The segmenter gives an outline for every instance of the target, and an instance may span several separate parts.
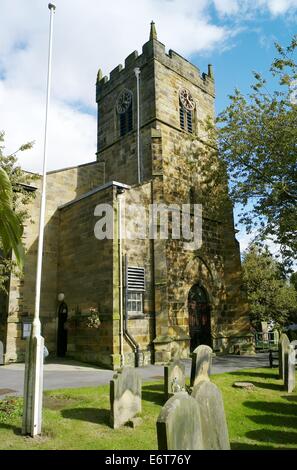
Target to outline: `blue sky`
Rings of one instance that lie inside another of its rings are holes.
[[[217,93],[216,108],[220,112],[228,103],[227,96],[237,87],[246,93],[252,80],[252,69],[265,73],[274,57],[274,40],[286,45],[296,31],[297,0],[134,0],[102,2],[95,0],[55,0],[57,8],[54,23],[53,71],[49,135],[49,170],[94,161],[96,148],[96,120],[95,81],[99,66],[106,75],[136,48],[140,53],[142,46],[148,39],[150,21],[155,20],[159,40],[197,65],[205,73],[209,62],[214,66]],[[5,130],[7,152],[14,152],[23,142],[36,141],[33,150],[21,156],[20,163],[26,169],[32,171],[42,171],[42,157],[49,17],[48,0],[13,0],[1,0],[0,57],[0,129]],[[248,240],[243,231],[239,235],[244,249]]]
[[[275,40],[283,45],[288,45],[294,34],[297,34],[297,24],[282,17],[273,19],[267,15],[263,15],[257,20],[246,22],[244,31],[239,34],[226,50],[214,50],[204,54],[195,54],[191,56],[191,60],[204,71],[207,70],[207,64],[211,62],[214,66],[216,85],[216,112],[218,113],[228,105],[228,95],[232,93],[236,86],[244,93],[248,93],[250,85],[253,80],[252,71],[260,72],[269,77],[269,68],[276,54],[274,44]]]

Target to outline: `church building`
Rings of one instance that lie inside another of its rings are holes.
[[[205,73],[172,50],[167,51],[158,39],[155,27],[152,22],[149,40],[143,46],[141,55],[134,51],[106,77],[99,70],[96,85],[96,100],[98,107],[97,147],[96,162],[49,172],[47,178],[47,200],[40,317],[45,344],[51,356],[65,356],[115,369],[123,365],[163,364],[174,358],[186,358],[198,344],[209,344],[215,352],[240,354],[253,352],[253,340],[250,330],[247,304],[242,279],[239,244],[235,237],[232,205],[227,200],[227,185],[216,181],[218,161],[203,124],[207,118],[214,120],[215,85],[212,67]],[[7,297],[0,299],[0,339],[4,344],[4,363],[23,361],[34,312],[35,284],[40,203],[42,177],[27,188],[36,194],[29,207],[30,217],[23,232],[26,254],[23,279],[11,276]],[[162,209],[154,221],[159,236],[136,236],[144,219],[149,221],[153,207],[169,209],[162,223]],[[188,243],[173,232],[188,220],[192,233],[196,218],[200,220],[200,240],[198,244]],[[200,217],[195,216],[195,207],[201,207]],[[162,225],[167,219],[169,235]],[[182,218],[178,218],[179,208],[183,210]],[[218,185],[224,193],[224,198],[218,190]]]

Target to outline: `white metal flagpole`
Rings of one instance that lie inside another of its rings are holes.
[[[23,422],[22,430],[23,434],[28,434],[33,437],[41,433],[42,411],[43,369],[44,340],[41,334],[40,311],[40,302],[43,252],[46,203],[46,182],[47,160],[48,113],[50,101],[51,79],[52,46],[53,28],[53,19],[56,8],[54,4],[49,3],[48,7],[50,11],[50,25],[48,55],[47,91],[46,100],[45,122],[44,139],[43,168],[43,176],[40,215],[37,263],[35,304],[35,309],[34,316],[30,338],[27,341],[26,357],[24,391],[24,399]]]

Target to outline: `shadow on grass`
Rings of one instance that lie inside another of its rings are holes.
[[[247,416],[250,420],[258,424],[268,425],[275,426],[279,426],[283,427],[283,426],[292,428],[297,429],[297,417],[292,417],[273,414],[271,415],[259,415]]]
[[[143,386],[142,393],[142,399],[151,403],[155,403],[155,404],[163,406],[164,402],[165,402],[164,391],[164,385],[162,384],[156,384],[152,385],[147,385]]]
[[[277,448],[270,445],[249,444],[238,442],[230,442],[231,450],[278,450]]]
[[[280,397],[288,401],[293,402],[297,402],[297,395],[284,395]]]
[[[231,450],[283,450],[288,450],[288,448],[287,447],[283,447],[277,446],[277,447],[270,445],[265,445],[265,443],[261,444],[247,444],[243,442],[232,442],[230,443],[231,447]]]
[[[21,428],[14,425],[12,425],[5,423],[1,423],[0,421],[0,429],[5,429],[12,430],[15,435],[22,435]]]
[[[267,443],[276,444],[297,444],[297,432],[283,431],[275,430],[277,431],[271,430],[267,430],[267,427],[262,429],[253,431],[249,431],[245,434],[247,438]]]
[[[260,373],[254,372],[248,372],[240,371],[236,371],[234,372],[230,372],[230,375],[243,376],[248,377],[252,377],[268,379],[278,379],[278,371],[277,373],[267,372],[268,373],[262,372],[258,372]],[[271,371],[270,367],[269,370]]]
[[[297,416],[297,403],[296,405],[291,403],[270,402],[258,401],[246,401],[242,403],[245,407],[256,410],[263,411],[261,412],[274,413],[279,415],[296,416]]]
[[[284,391],[284,387],[283,384],[277,384],[271,383],[259,382],[252,380],[250,381],[256,386],[254,387],[265,389],[279,391]]]
[[[110,410],[105,409],[91,408],[75,408],[71,409],[65,409],[61,411],[61,414],[64,418],[84,421],[93,423],[97,424],[101,424],[109,426],[110,418]]]

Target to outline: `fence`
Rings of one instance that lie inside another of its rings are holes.
[[[268,351],[272,349],[276,349],[278,348],[278,344],[279,336],[277,331],[274,331],[270,332],[256,332],[255,335],[255,343],[256,349],[261,350],[266,350]]]

